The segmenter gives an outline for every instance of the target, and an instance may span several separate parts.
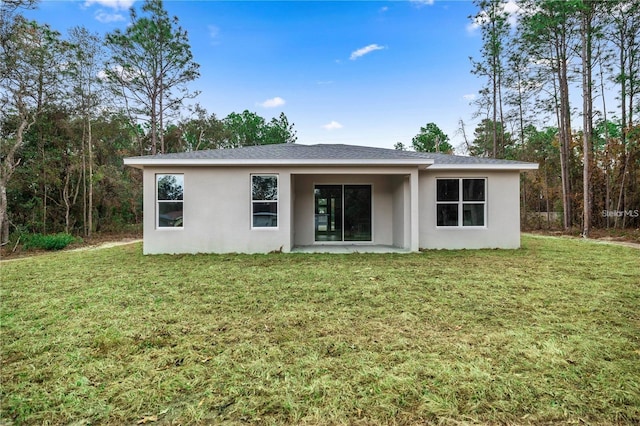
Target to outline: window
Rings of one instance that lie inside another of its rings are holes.
[[[156,224],[158,228],[183,228],[183,207],[184,175],[180,174],[158,174],[156,177],[156,202],[157,222]]]
[[[252,228],[273,228],[278,226],[278,175],[251,175],[252,195]]]
[[[482,178],[466,179],[456,179],[437,179],[437,197],[436,201],[437,217],[437,226],[444,227],[476,226],[479,227],[485,226],[486,188],[486,179]]]

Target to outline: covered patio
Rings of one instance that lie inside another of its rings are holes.
[[[339,245],[319,244],[320,245],[300,246],[293,247],[291,251],[293,253],[319,253],[342,254],[365,253],[372,253],[387,254],[392,253],[403,254],[412,253],[409,249],[383,245],[361,244],[343,244]]]
[[[417,251],[418,247],[417,235],[418,219],[417,201],[418,179],[418,167],[403,167],[321,168],[294,169],[291,174],[292,214],[292,251],[303,252],[348,253],[360,252],[383,253]]]

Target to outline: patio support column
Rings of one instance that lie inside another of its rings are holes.
[[[410,187],[410,242],[409,246],[410,250],[415,252],[419,250],[419,173],[417,169],[412,171],[411,172],[409,181]]]

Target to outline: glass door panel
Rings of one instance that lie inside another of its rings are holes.
[[[342,241],[342,221],[343,217],[342,212],[342,186],[338,185],[319,185],[315,187],[315,241]]]
[[[344,185],[344,241],[372,241],[371,212],[371,185]]]
[[[372,197],[370,185],[316,185],[315,190],[315,241],[372,241]]]

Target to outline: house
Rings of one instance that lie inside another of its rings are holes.
[[[124,164],[144,170],[144,253],[266,253],[275,250],[289,252],[298,248],[352,246],[365,251],[378,247],[393,247],[400,250],[441,249],[516,248],[520,247],[519,184],[521,171],[537,169],[537,164],[513,161],[345,145],[327,145],[278,144],[125,158]]]

